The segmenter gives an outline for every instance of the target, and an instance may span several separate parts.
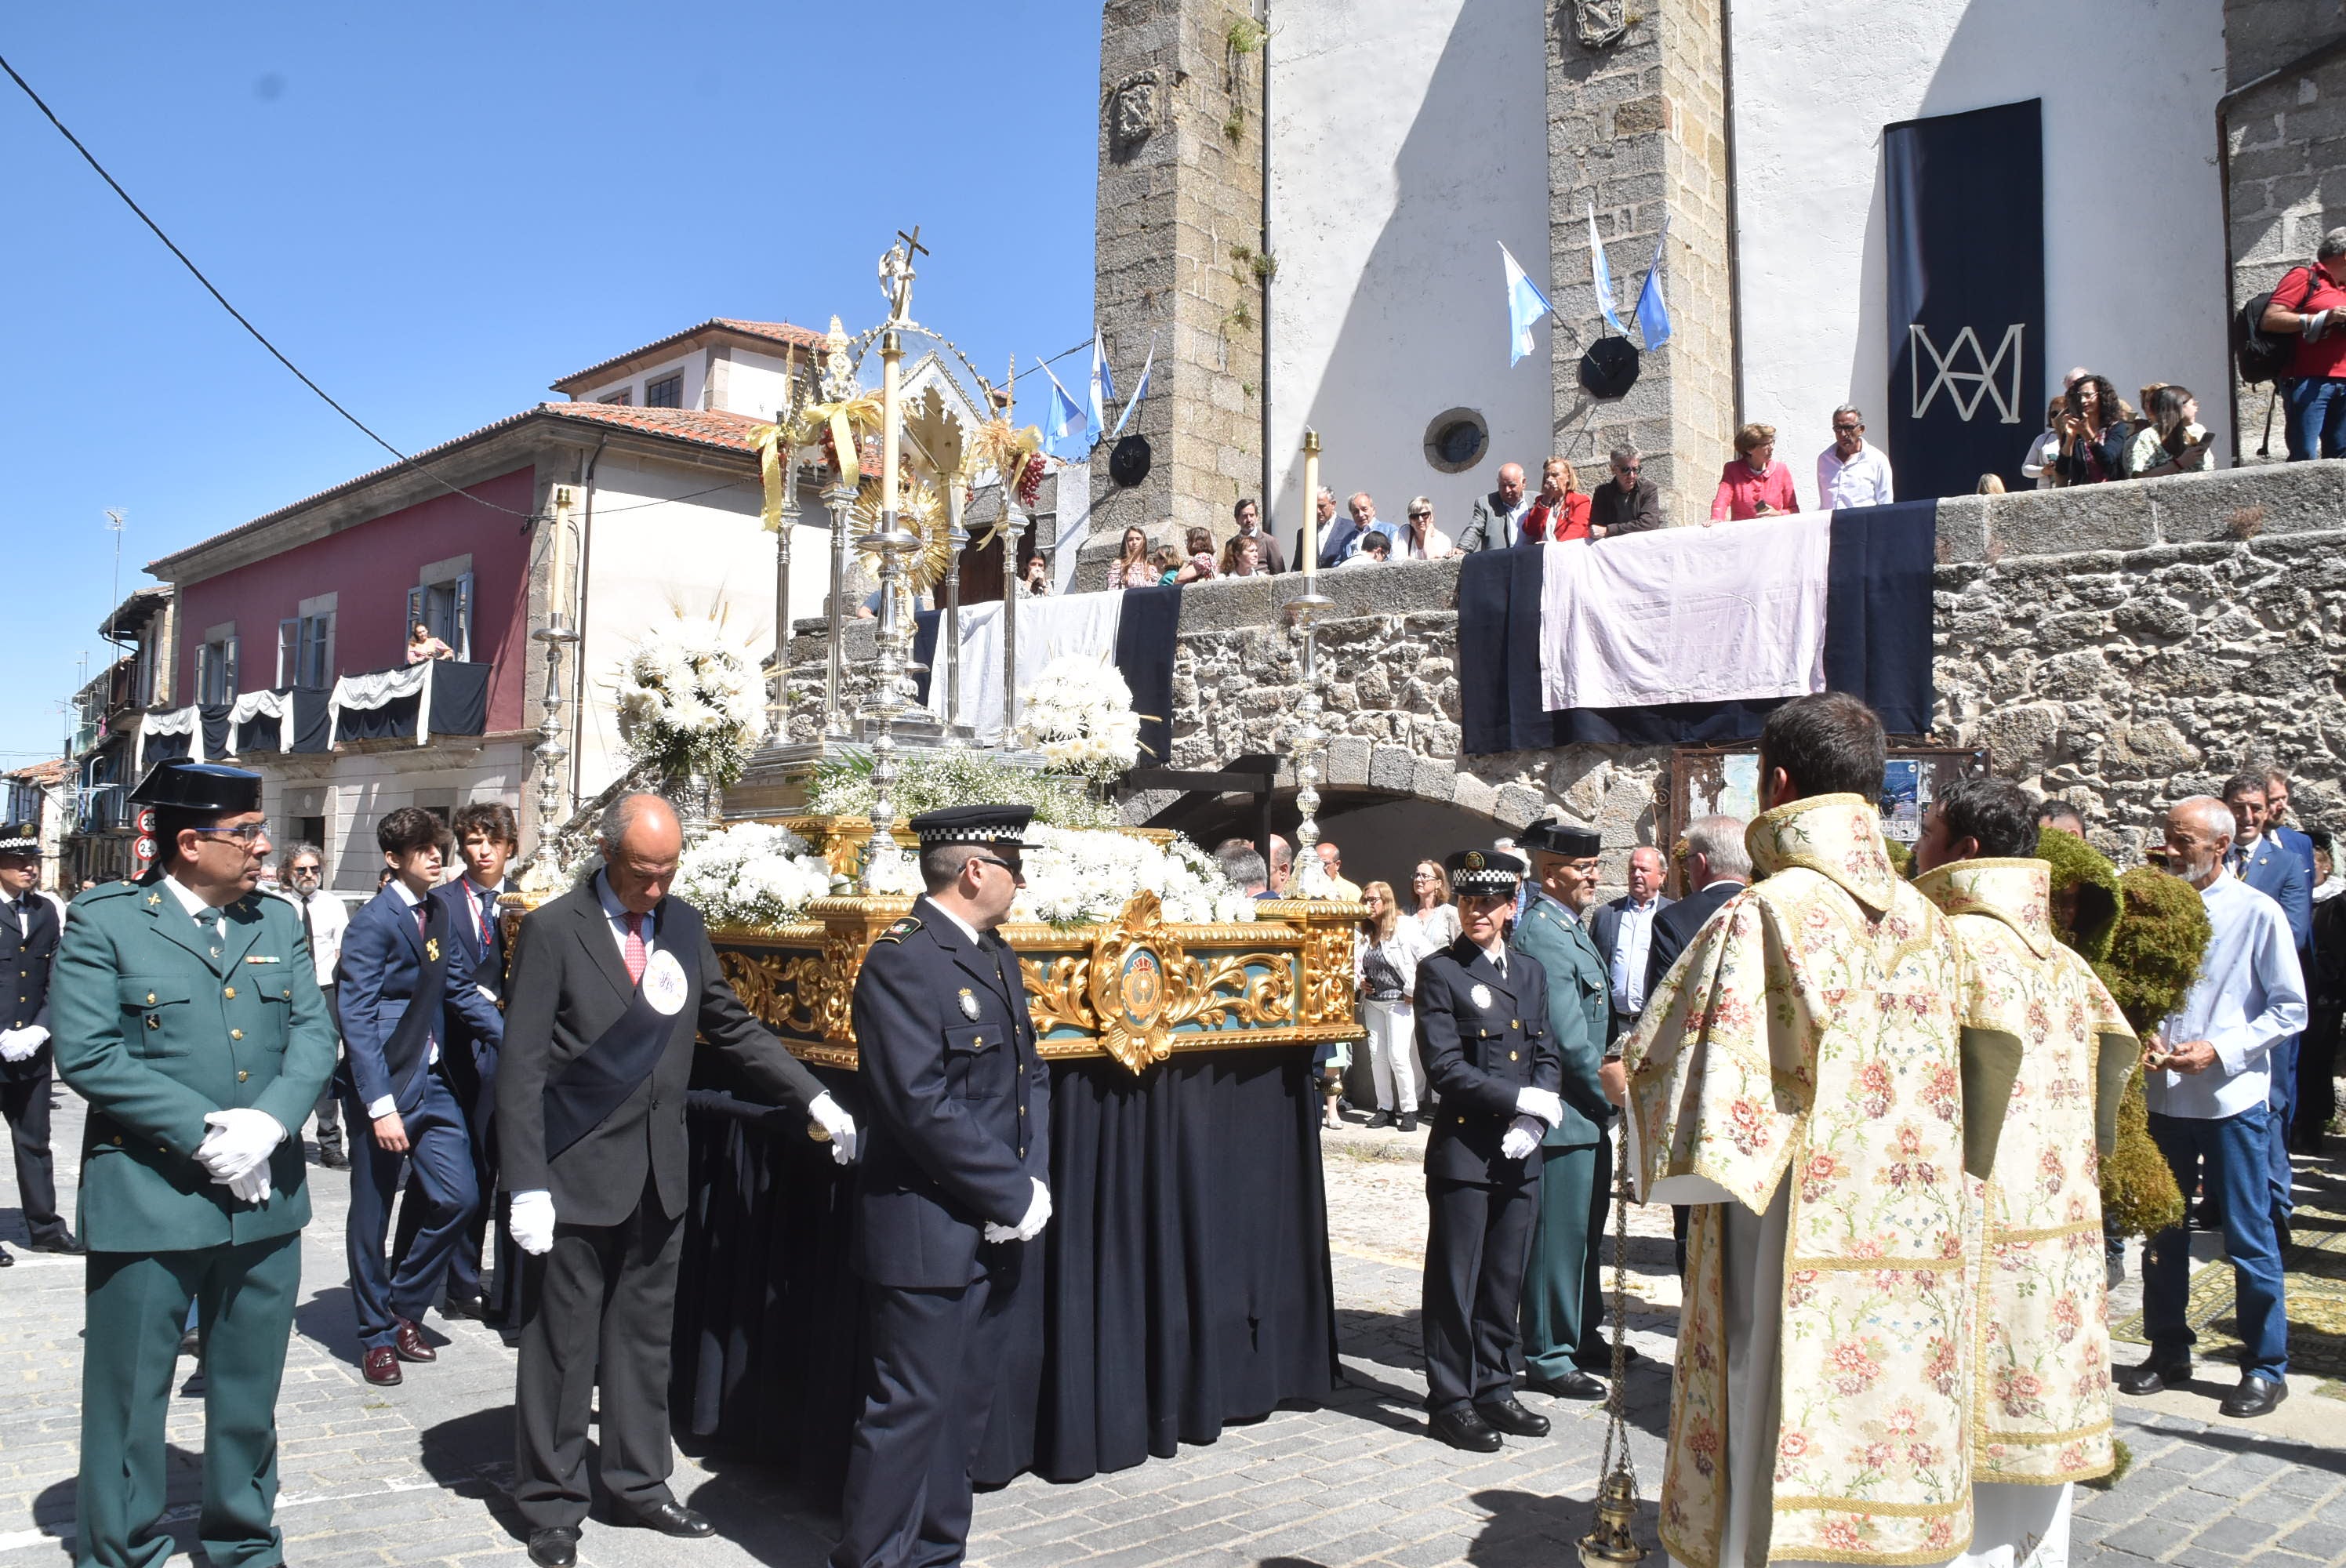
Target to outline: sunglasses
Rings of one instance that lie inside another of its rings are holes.
[[[987,864],[1004,869],[1015,877],[1023,877],[1023,862],[1015,862],[989,855],[979,854],[969,857],[972,862]]]

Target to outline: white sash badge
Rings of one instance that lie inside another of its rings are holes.
[[[648,964],[641,983],[644,995],[652,1007],[664,1016],[675,1016],[684,1007],[688,993],[688,985],[681,966],[671,952],[662,950],[655,952]]]
[[[1487,987],[1479,982],[1471,987],[1470,996],[1475,1007],[1482,1010],[1488,1010],[1492,1004],[1492,994]]]

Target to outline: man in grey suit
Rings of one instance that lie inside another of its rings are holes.
[[[1642,845],[1631,852],[1628,869],[1628,892],[1593,911],[1589,931],[1606,963],[1610,998],[1611,1027],[1607,1045],[1627,1033],[1642,1011],[1647,993],[1647,968],[1657,917],[1675,901],[1660,894],[1665,868],[1660,850]]]
[[[684,1537],[709,1536],[714,1527],[669,1492],[669,1348],[688,1189],[686,1104],[698,1033],[744,1074],[754,1090],[821,1125],[842,1164],[854,1157],[854,1122],[741,1003],[723,975],[699,911],[668,893],[681,851],[681,831],[672,807],[657,796],[633,793],[614,803],[599,824],[604,869],[522,921],[512,956],[495,1100],[502,1170],[512,1191],[510,1227],[517,1246],[546,1259],[542,1303],[524,1333],[517,1370],[515,1503],[529,1528],[528,1554],[540,1568],[572,1568],[589,1498],[586,1445],[596,1389],[600,1385],[599,1474],[616,1521]],[[633,1352],[617,1365],[599,1357],[604,1346],[626,1346]]]
[[[1526,475],[1520,464],[1507,463],[1499,470],[1496,490],[1475,500],[1465,529],[1457,536],[1456,546],[1461,555],[1488,548],[1510,548],[1520,541],[1520,521],[1529,505],[1525,496]]]

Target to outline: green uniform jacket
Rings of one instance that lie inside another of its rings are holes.
[[[1563,1058],[1563,1121],[1544,1136],[1544,1146],[1585,1146],[1600,1142],[1613,1109],[1602,1092],[1599,1075],[1609,1014],[1606,966],[1584,924],[1551,898],[1534,892],[1516,924],[1509,944],[1512,950],[1537,959],[1549,977],[1547,1002],[1549,1027]]]
[[[80,1183],[80,1233],[93,1251],[145,1253],[240,1245],[296,1233],[311,1217],[300,1130],[333,1070],[337,1044],[296,909],[285,900],[249,894],[226,908],[226,940],[217,947],[168,890],[153,881],[101,886],[75,901],[55,965],[50,1004],[56,1063],[62,1078],[89,1103]],[[210,1178],[193,1155],[209,1132],[206,1114],[229,1107],[259,1108],[289,1130],[270,1161],[271,1195],[259,1206],[244,1204]]]

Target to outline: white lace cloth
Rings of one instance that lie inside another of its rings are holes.
[[[1039,598],[1019,596],[1016,649],[1022,708],[1026,687],[1053,661],[1070,653],[1110,662],[1114,658],[1122,597],[1115,592]],[[1002,603],[998,600],[961,609],[959,721],[973,725],[977,743],[993,746],[1000,739],[1003,725]],[[944,716],[946,652],[941,626],[929,681],[929,710],[942,719]]]

